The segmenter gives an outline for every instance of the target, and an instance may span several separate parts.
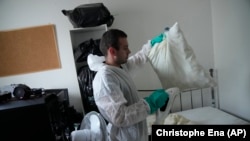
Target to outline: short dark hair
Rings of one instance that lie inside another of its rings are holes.
[[[118,29],[110,29],[103,34],[100,42],[100,47],[99,45],[100,50],[105,57],[107,55],[107,51],[110,46],[114,47],[115,49],[119,50],[119,38],[127,38],[127,34],[123,31]]]

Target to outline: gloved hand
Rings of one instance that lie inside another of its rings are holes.
[[[168,99],[169,96],[164,89],[158,89],[160,90],[156,90],[148,97],[146,97],[144,98],[149,105],[150,107],[150,114],[154,113],[156,111],[163,106],[164,106],[164,105]]]
[[[152,47],[157,43],[163,42],[161,41],[165,38],[165,34],[163,33],[159,34],[161,35],[155,36],[152,40],[151,38],[151,42],[149,43],[151,43],[151,47]]]
[[[152,47],[157,43],[163,42],[161,41],[166,38],[166,35],[163,33],[159,34],[161,35],[155,36],[155,37],[151,39],[151,47]],[[169,31],[170,28],[169,27],[165,27],[164,32]]]
[[[161,113],[162,112],[165,111],[167,107],[169,108],[169,111],[171,107],[168,107],[168,106],[172,105],[176,96],[180,94],[180,89],[177,87],[172,87],[174,88],[170,88],[166,90],[168,94],[169,98],[168,99],[165,103],[165,105],[160,108]]]

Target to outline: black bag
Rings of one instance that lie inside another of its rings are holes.
[[[77,7],[73,10],[64,10],[63,8],[62,12],[64,15],[68,17],[74,28],[87,27],[91,27],[98,26],[106,23],[109,28],[112,24],[114,20],[113,14],[112,16],[109,11],[103,4],[104,3],[92,3],[90,4],[84,4]]]
[[[83,42],[78,45],[78,48],[74,49],[74,55],[76,58],[76,63],[80,63],[86,61],[87,61],[87,56],[90,54],[98,55],[99,56],[103,56],[103,55],[100,50],[99,48],[100,40],[101,39],[97,39],[95,40],[91,38],[90,39]]]
[[[95,111],[99,112],[99,111],[96,104],[94,99],[92,83],[94,78],[96,74],[96,72],[95,71],[91,71],[88,65],[84,66],[82,66],[78,71],[78,80],[81,93],[82,100],[85,113],[87,113],[91,111]]]

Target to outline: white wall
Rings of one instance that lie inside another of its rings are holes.
[[[128,39],[132,54],[139,50],[146,41],[159,34],[167,26],[171,26],[176,22],[178,22],[185,35],[187,40],[196,54],[197,60],[207,69],[214,67],[214,62],[212,28],[210,0],[154,0],[156,1],[148,0],[96,0],[22,0],[18,1],[14,0],[0,0],[0,30],[13,29],[24,27],[34,26],[48,24],[55,24],[60,57],[62,66],[62,68],[54,70],[40,72],[22,75],[16,75],[8,77],[0,77],[0,86],[16,83],[24,83],[32,87],[57,88],[69,88],[70,102],[80,111],[82,110],[79,89],[76,75],[69,30],[73,29],[73,27],[66,17],[61,12],[62,8],[68,10],[85,3],[103,2],[115,17],[115,20],[111,28],[119,28],[125,31],[128,35]],[[135,82],[139,89],[152,89],[161,87],[158,79],[151,67],[148,65],[135,77]]]
[[[218,70],[219,92],[220,103],[220,107],[226,111],[239,116],[248,120],[250,120],[250,109],[249,111],[250,103],[250,61],[249,63],[250,57],[249,55],[250,51],[250,0],[212,0],[211,3],[212,10],[213,36],[214,46],[215,62],[215,66]]]

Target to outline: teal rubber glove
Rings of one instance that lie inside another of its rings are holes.
[[[155,112],[160,108],[165,105],[165,104],[169,97],[168,93],[165,93],[167,92],[163,89],[157,89],[159,90],[155,90],[149,97],[146,97],[144,98],[149,105],[150,107],[150,114],[154,113]]]
[[[165,38],[165,34],[163,33],[159,34],[161,35],[156,36],[152,39],[150,43],[151,43],[151,47],[152,47],[157,43],[163,42],[161,41]]]

